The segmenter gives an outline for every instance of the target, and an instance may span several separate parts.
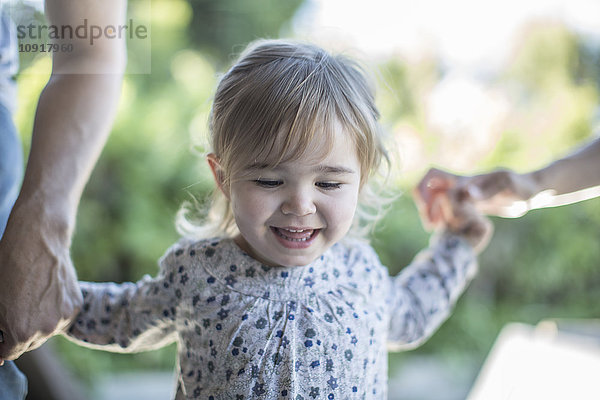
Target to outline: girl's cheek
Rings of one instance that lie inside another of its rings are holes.
[[[248,210],[253,213],[259,212],[261,213],[270,210],[276,206],[277,200],[276,196],[272,194],[267,195],[262,191],[256,190],[252,190],[255,188],[252,188],[244,192],[240,198],[241,207]]]
[[[356,211],[358,198],[356,193],[351,192],[347,192],[335,200],[328,203],[327,207],[329,211],[330,215],[334,216],[337,220],[343,220],[352,219]]]

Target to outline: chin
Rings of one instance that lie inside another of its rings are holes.
[[[308,255],[281,257],[272,260],[271,264],[284,267],[290,267],[305,266],[311,263],[321,255],[319,254],[315,255]]]

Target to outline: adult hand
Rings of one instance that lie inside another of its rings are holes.
[[[512,218],[520,217],[530,210],[529,200],[540,192],[538,185],[532,174],[520,174],[508,169],[500,169],[489,173],[478,175],[464,179],[460,183],[461,187],[468,192],[471,197],[475,202],[478,209],[485,214],[503,217]]]
[[[489,173],[473,176],[463,176],[452,174],[442,170],[431,168],[419,183],[413,193],[424,225],[428,228],[433,228],[442,222],[443,208],[442,196],[450,190],[455,191],[460,196],[467,196],[474,202],[476,209],[485,214],[513,218],[522,216],[530,209],[528,200],[539,192],[539,187],[532,174],[519,174],[507,169],[500,169]]]
[[[65,329],[82,304],[82,297],[69,254],[70,232],[68,226],[54,222],[52,215],[42,207],[16,203],[0,245],[0,330],[2,331],[0,347],[0,365],[6,360],[16,359],[23,353],[34,349],[43,344],[48,338]]]

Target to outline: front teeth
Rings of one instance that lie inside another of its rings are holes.
[[[300,233],[313,231],[315,230],[309,229],[293,229],[279,228],[275,230],[279,236],[280,236],[284,238],[289,241],[298,242],[304,242],[308,240],[312,237],[312,234],[302,238],[293,238],[286,235],[285,236],[285,232],[294,233]]]

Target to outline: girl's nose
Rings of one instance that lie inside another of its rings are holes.
[[[303,193],[299,192],[296,192],[292,194],[282,203],[281,208],[282,213],[287,215],[302,216],[313,214],[316,212],[316,207],[311,197]]]

